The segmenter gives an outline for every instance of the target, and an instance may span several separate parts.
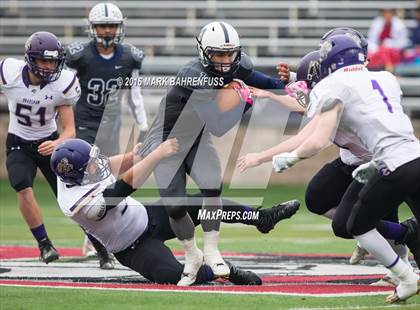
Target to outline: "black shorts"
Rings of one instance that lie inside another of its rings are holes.
[[[6,146],[6,155],[7,153],[6,165],[11,186],[18,192],[22,190],[33,186],[33,181],[36,175],[37,168],[39,168],[47,180],[55,195],[57,192],[57,177],[51,169],[50,166],[50,156],[43,156],[38,153],[38,149],[39,145],[48,140],[54,140],[58,138],[58,133],[54,132],[53,134],[45,138],[35,141],[27,141],[13,134],[9,133],[7,137]]]
[[[357,168],[357,166],[351,166],[344,163],[339,157],[333,161],[323,166],[310,181],[307,187],[305,195],[306,205],[310,212],[320,215],[324,214],[331,209],[336,208],[340,203],[346,190],[353,181],[352,174],[353,170]]]
[[[420,157],[403,165],[388,175],[382,175],[378,174],[371,178],[367,184],[363,186],[359,194],[358,199],[353,208],[347,224],[347,231],[353,235],[360,235],[365,233],[376,227],[379,221],[392,211],[396,210],[403,201],[409,201],[409,205],[417,219],[419,220],[420,210],[420,205],[410,202],[416,200],[415,197],[419,197],[420,191]]]

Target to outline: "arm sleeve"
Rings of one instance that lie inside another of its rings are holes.
[[[106,209],[109,210],[114,208],[122,201],[127,197],[137,190],[122,180],[118,180],[107,187],[103,192],[103,196],[105,200],[106,205]]]
[[[275,78],[273,78],[261,72],[253,70],[252,72],[247,79],[243,81],[248,85],[258,88],[263,89],[284,89],[285,85],[284,82],[279,79]]]
[[[141,90],[140,86],[135,86],[131,88],[128,102],[134,117],[135,117],[137,123],[140,127],[141,130],[147,130],[148,127],[147,116],[144,105],[143,96],[142,98]],[[132,72],[132,77],[136,80],[138,79],[139,75],[139,70],[135,68]]]

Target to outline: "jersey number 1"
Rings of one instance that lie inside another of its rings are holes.
[[[393,113],[392,105],[389,103],[388,99],[377,81],[375,80],[371,80],[372,85],[373,89],[378,90],[379,94],[381,95],[383,100],[387,107],[389,112],[392,113]]]

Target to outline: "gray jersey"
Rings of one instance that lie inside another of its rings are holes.
[[[409,118],[404,114],[401,104],[401,89],[394,75],[388,72],[369,72],[364,66],[358,65],[340,69],[317,84],[311,93],[308,114],[309,118],[321,111],[326,111],[336,104],[337,99],[345,105],[339,122],[338,129],[352,134],[359,138],[362,145],[373,155],[373,159],[379,168],[385,167],[392,171],[406,163],[420,157],[420,141],[415,137],[412,125]]]
[[[92,235],[102,243],[109,252],[114,253],[124,250],[140,237],[147,228],[148,224],[148,217],[147,212],[144,206],[133,198],[128,197],[123,200],[114,208],[108,211],[105,217],[98,221],[89,218],[89,209],[98,204],[105,204],[103,193],[107,186],[115,182],[115,178],[111,176],[106,179],[95,184],[90,184],[82,186],[69,186],[62,182],[58,178],[57,191],[57,199],[62,212],[80,225],[88,233]]]
[[[80,99],[76,105],[75,116],[77,126],[85,126],[91,128],[98,128],[105,111],[107,117],[112,119],[120,114],[122,92],[118,90],[124,87],[126,80],[132,76],[132,72],[141,68],[143,57],[143,52],[130,44],[118,44],[115,49],[114,54],[110,59],[106,59],[100,56],[93,42],[86,43],[73,43],[67,47],[66,65],[70,68],[77,70],[77,75],[79,79],[82,91]]]

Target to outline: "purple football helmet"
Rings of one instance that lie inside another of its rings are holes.
[[[321,39],[321,44],[327,39],[330,37],[337,35],[345,35],[349,36],[355,40],[360,45],[363,50],[363,53],[365,57],[365,60],[367,60],[368,50],[368,42],[364,35],[360,32],[352,28],[346,27],[339,27],[329,30]]]
[[[296,73],[296,77],[297,81],[306,81],[308,87],[311,89],[321,80],[321,74],[320,55],[318,50],[307,53],[301,60],[298,65]]]
[[[321,78],[324,78],[339,69],[345,67],[352,65],[360,64],[364,64],[365,58],[361,46],[353,39],[346,35],[336,35],[330,37],[324,41],[321,45],[319,50],[321,62]]]
[[[56,81],[59,77],[63,68],[65,60],[65,52],[60,42],[54,34],[47,32],[36,32],[30,36],[25,45],[25,60],[29,68],[29,70],[46,83]],[[40,68],[36,63],[36,59],[52,60],[56,61],[55,69],[51,70]]]
[[[56,147],[51,155],[50,166],[52,170],[64,183],[74,185],[84,185],[98,182],[108,177],[111,172],[109,168],[109,161],[107,157],[99,154],[99,148],[91,145],[83,140],[79,139],[67,139]]]

